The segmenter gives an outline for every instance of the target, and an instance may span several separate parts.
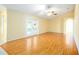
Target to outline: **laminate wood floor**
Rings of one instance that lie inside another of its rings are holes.
[[[19,40],[10,41],[2,45],[1,47],[6,50],[9,55],[30,55],[28,54],[33,55],[74,55],[78,54],[78,53],[75,42],[72,37],[72,41],[68,42],[70,43],[68,45],[66,41],[65,35],[56,33],[45,33],[43,34],[39,34],[41,35],[32,36],[27,38],[17,39]]]

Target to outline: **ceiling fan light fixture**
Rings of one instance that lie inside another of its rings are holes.
[[[53,14],[51,13],[47,13],[47,16],[51,16]]]

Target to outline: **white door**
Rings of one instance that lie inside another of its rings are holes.
[[[26,22],[27,22],[26,25],[27,23],[26,28],[26,35],[28,36],[35,35],[39,33],[38,25],[39,23],[37,22],[39,21],[33,18],[28,18]]]

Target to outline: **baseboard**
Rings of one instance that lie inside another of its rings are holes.
[[[45,32],[43,33],[39,33],[34,35],[26,36],[20,38],[14,39],[9,40],[8,42],[17,40],[22,39],[28,38],[41,35],[48,33],[55,34],[59,34],[64,35],[64,33],[60,33],[54,32]]]
[[[39,33],[34,35],[26,36],[25,36],[15,39],[8,40],[8,42],[17,40],[22,39],[23,39],[36,36],[39,35],[41,35],[49,32],[45,32],[43,33]]]

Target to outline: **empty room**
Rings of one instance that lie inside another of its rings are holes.
[[[4,5],[0,5],[0,55],[78,55],[79,53],[79,35],[78,37],[79,33],[79,5],[77,4],[2,4]]]

